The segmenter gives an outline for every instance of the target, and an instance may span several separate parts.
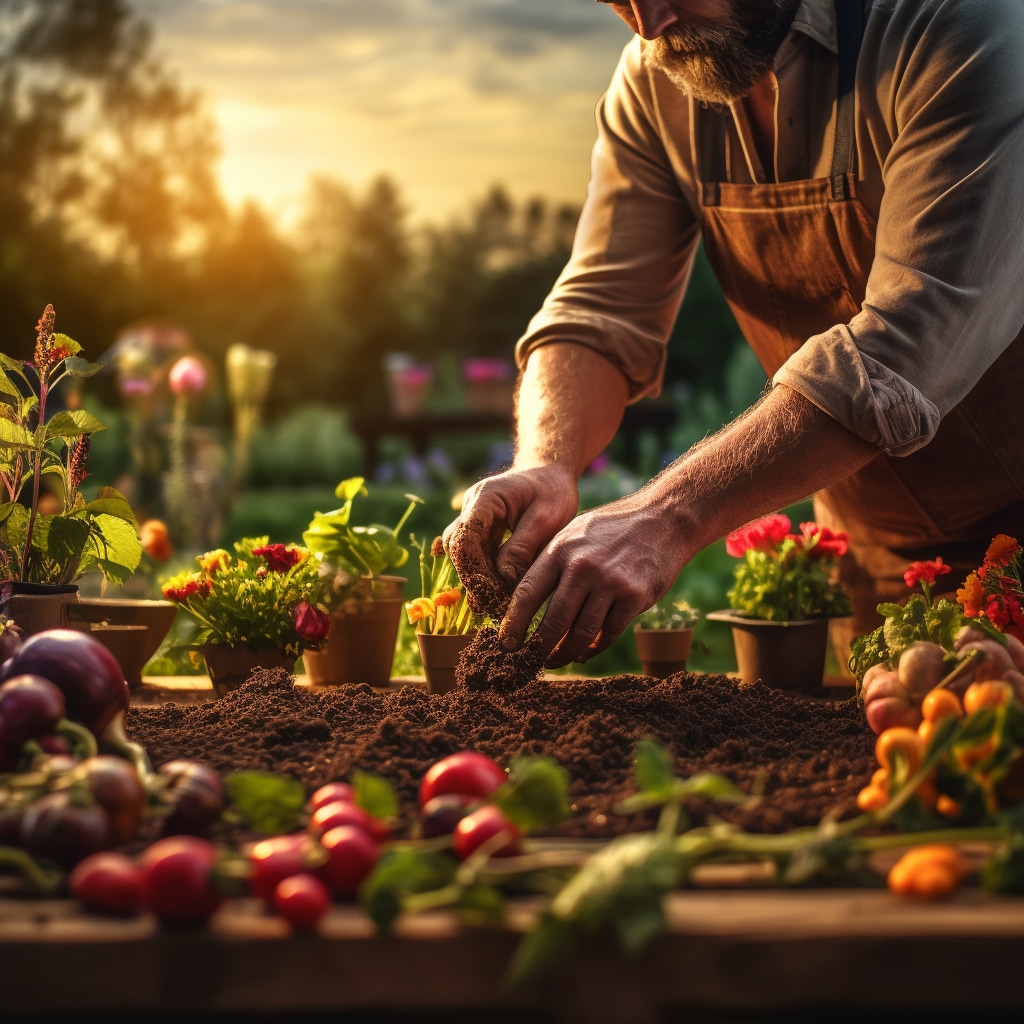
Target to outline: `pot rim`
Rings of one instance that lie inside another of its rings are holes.
[[[711,621],[720,621],[738,625],[743,625],[788,628],[853,617],[849,615],[840,616],[832,615],[819,615],[801,619],[791,620],[771,620],[743,615],[740,611],[729,609],[724,609],[706,613],[704,617]]]

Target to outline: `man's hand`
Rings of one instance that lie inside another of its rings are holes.
[[[466,491],[461,516],[444,531],[444,544],[467,591],[471,607],[500,621],[506,612],[512,592],[544,546],[575,515],[579,500],[575,475],[566,466],[555,464],[520,470],[510,470],[480,481]]]

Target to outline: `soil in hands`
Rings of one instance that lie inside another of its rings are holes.
[[[632,757],[636,742],[650,737],[672,751],[679,778],[706,771],[723,775],[757,798],[737,807],[693,801],[687,808],[695,825],[716,817],[753,832],[774,833],[819,823],[828,814],[840,820],[856,814],[856,796],[875,770],[874,737],[856,700],[826,700],[738,682],[727,676],[681,673],[662,680],[635,674],[594,679],[542,678],[539,658],[502,651],[491,630],[483,632],[462,657],[459,686],[445,695],[432,695],[413,685],[382,692],[361,684],[315,689],[298,684],[282,670],[259,670],[243,687],[218,700],[197,704],[135,705],[126,717],[129,737],[145,746],[155,766],[176,758],[198,759],[223,772],[257,770],[292,776],[309,790],[361,770],[385,777],[397,788],[405,822],[414,821],[420,777],[435,760],[462,749],[480,750],[506,767],[518,755],[545,755],[556,760],[568,774],[573,817],[558,827],[557,835],[578,838],[606,838],[653,825],[653,812],[623,816],[613,810],[615,803],[634,791]]]

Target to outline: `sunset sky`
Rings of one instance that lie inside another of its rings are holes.
[[[154,27],[156,49],[186,85],[200,90],[219,125],[223,148],[222,185],[232,203],[253,196],[285,224],[296,212],[310,174],[325,174],[359,190],[374,176],[384,172],[395,180],[415,219],[436,222],[467,209],[494,184],[503,184],[517,200],[537,194],[556,201],[581,202],[585,191],[596,104],[630,32],[610,10],[590,0],[180,0],[132,0]]]

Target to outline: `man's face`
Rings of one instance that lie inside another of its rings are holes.
[[[646,66],[662,71],[675,83],[701,102],[724,104],[747,95],[770,68],[777,50],[787,33],[800,0],[631,0],[609,4],[613,10],[642,37],[643,60]]]

